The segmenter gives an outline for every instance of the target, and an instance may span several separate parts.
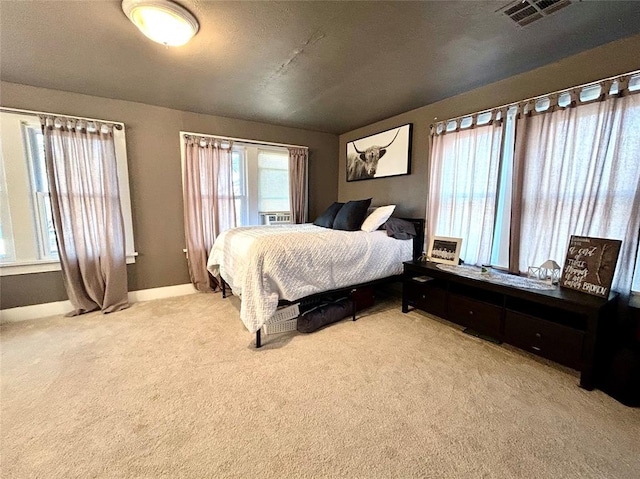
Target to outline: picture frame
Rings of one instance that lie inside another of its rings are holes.
[[[412,122],[376,134],[364,137],[346,143],[346,178],[347,182],[357,181],[405,175],[410,175],[412,142]]]
[[[569,242],[563,270],[560,279],[560,287],[572,289],[588,294],[604,298],[608,297],[611,291],[611,287],[622,243],[620,240],[572,235]]]
[[[427,254],[427,259],[432,262],[454,265],[458,265],[461,250],[462,238],[434,236],[430,238]]]

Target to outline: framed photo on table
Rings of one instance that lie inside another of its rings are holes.
[[[427,254],[427,258],[429,261],[453,265],[458,265],[461,250],[462,238],[443,237],[435,236],[430,238]]]

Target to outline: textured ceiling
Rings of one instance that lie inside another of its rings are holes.
[[[200,20],[200,31],[187,46],[169,49],[148,40],[130,23],[122,11],[119,0],[49,1],[22,1],[0,0],[0,77],[5,81],[158,105],[177,109],[337,133],[341,133],[564,58],[573,54],[640,32],[640,3],[636,1],[579,1],[522,29],[496,11],[508,1],[361,2],[223,2],[196,0],[180,1]]]

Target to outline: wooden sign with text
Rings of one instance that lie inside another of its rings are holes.
[[[608,297],[622,241],[616,240],[578,236],[571,236],[565,262],[560,281],[560,286],[576,290],[601,297]]]

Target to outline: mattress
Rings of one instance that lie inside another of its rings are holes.
[[[373,232],[355,231],[351,232],[328,229],[309,224],[241,227],[227,230],[216,239],[209,256],[207,268],[214,275],[220,274],[235,294],[241,297],[240,318],[251,333],[256,332],[276,311],[279,300],[294,301],[310,295],[363,283],[402,273],[402,262],[412,260],[412,240],[398,240],[387,236],[385,231],[378,230]]]

